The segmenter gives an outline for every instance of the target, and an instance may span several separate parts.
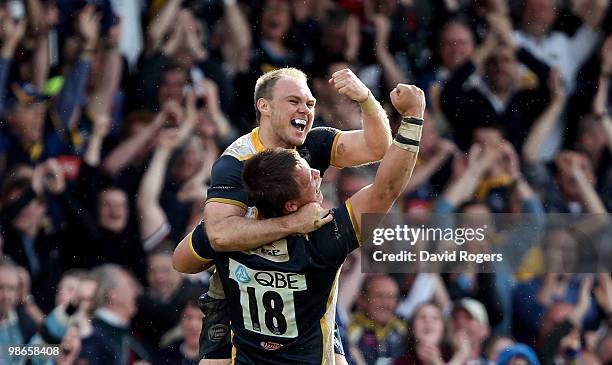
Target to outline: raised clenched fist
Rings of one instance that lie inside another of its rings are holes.
[[[404,84],[399,84],[390,92],[390,97],[393,105],[400,114],[404,117],[413,117],[423,119],[426,104],[424,92],[419,88],[417,86]]]

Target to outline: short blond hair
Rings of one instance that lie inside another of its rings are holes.
[[[261,115],[257,107],[257,101],[261,98],[268,99],[272,99],[272,90],[277,81],[283,78],[293,78],[307,83],[308,79],[306,74],[297,68],[283,68],[268,72],[259,77],[256,82],[254,94],[254,104],[256,112],[256,121],[259,122]]]

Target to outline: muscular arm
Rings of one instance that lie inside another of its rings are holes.
[[[244,217],[249,199],[243,188],[241,176],[242,170],[242,163],[235,157],[224,155],[219,158],[213,166],[211,176],[211,183],[208,193],[208,198],[204,211],[204,219],[207,235],[213,250],[218,251],[242,251],[256,248],[295,233],[309,233],[327,222],[322,219],[329,212],[317,204],[307,204],[295,213],[281,217],[262,220],[248,218]],[[327,221],[331,220],[331,215],[328,216]]]
[[[344,132],[340,135],[334,152],[335,162],[336,167],[346,167],[357,166],[381,160],[390,146],[392,139],[389,121],[385,112],[381,105],[370,92],[368,99],[360,105],[363,117],[363,130]]]
[[[390,209],[395,201],[400,195],[409,180],[416,161],[417,153],[415,152],[404,150],[395,145],[392,145],[383,159],[376,175],[374,183],[364,188],[351,197],[349,201],[354,213],[359,231],[361,228],[361,215],[365,213],[387,213]]]
[[[213,265],[213,261],[202,258],[199,258],[194,255],[191,245],[192,234],[189,234],[182,240],[176,248],[173,254],[173,266],[176,271],[189,274],[195,274],[204,271]]]
[[[420,141],[420,126],[418,129],[414,124],[403,121],[394,144],[388,149],[377,171],[374,183],[364,188],[348,199],[356,221],[356,230],[361,231],[361,215],[365,213],[387,213],[395,201],[405,188],[413,171],[418,153],[418,148],[413,147]],[[391,99],[393,104],[403,116],[418,118],[422,120],[425,108],[425,102],[424,93],[419,89],[413,86],[399,84],[391,93]]]
[[[347,68],[334,73],[329,81],[337,90],[340,94],[346,96],[359,103],[362,111],[363,125],[362,130],[346,132],[340,135],[333,152],[332,164],[338,167],[345,167],[356,166],[377,161],[383,158],[392,141],[391,133],[388,119],[385,111],[366,86]]]
[[[145,149],[150,140],[152,139],[161,127],[164,121],[163,115],[158,113],[153,122],[133,136],[123,142],[111,151],[107,158],[104,161],[102,165],[102,169],[111,176],[115,176],[121,172],[126,167],[127,167],[141,150]]]
[[[246,209],[235,205],[216,202],[213,201],[206,204],[204,211],[204,220],[208,237],[212,246],[215,251],[242,251],[256,248],[287,236],[296,232],[293,221],[293,215],[286,216],[261,220],[253,219],[245,217]]]

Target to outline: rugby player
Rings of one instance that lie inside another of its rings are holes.
[[[415,164],[421,133],[425,103],[424,93],[415,86],[399,84],[391,93],[392,103],[404,117],[396,138],[379,166],[374,182],[349,198],[343,207],[331,210],[332,222],[308,234],[290,235],[274,242],[275,256],[257,251],[223,252],[216,249],[206,237],[204,224],[198,225],[179,246],[186,246],[203,260],[214,260],[226,293],[231,321],[233,350],[231,363],[256,365],[315,364],[335,364],[333,334],[338,274],[346,256],[360,245],[361,215],[365,213],[387,213],[408,182]],[[303,206],[314,202],[320,204],[323,198],[319,189],[321,182],[320,172],[310,167],[308,163],[296,150],[272,149],[257,154],[244,163],[243,179],[247,193],[262,218],[282,217],[297,211]]]
[[[316,102],[307,84],[306,75],[297,69],[286,68],[264,74],[257,80],[254,96],[256,115],[259,126],[250,133],[239,138],[227,148],[214,165],[204,213],[204,220],[211,246],[218,251],[242,251],[260,248],[261,252],[275,253],[272,248],[262,246],[291,234],[305,234],[311,232],[331,220],[326,211],[317,203],[305,205],[294,214],[260,220],[251,219],[245,216],[250,205],[248,197],[242,186],[241,175],[244,162],[257,153],[269,148],[295,148],[315,168],[323,173],[331,165],[338,167],[356,166],[380,160],[391,144],[391,133],[386,113],[366,86],[348,68],[335,72],[330,80],[340,94],[344,95],[359,103],[362,111],[363,130],[341,132],[331,128],[312,128]],[[206,316],[201,339],[201,356],[210,359],[228,359],[232,348],[229,339],[229,316],[226,311],[223,291],[216,274],[213,274],[208,294],[203,298],[202,303]],[[185,273],[195,273],[203,270],[207,261],[196,255],[189,246],[179,246],[174,255],[175,269]],[[207,362],[207,364],[224,364],[230,361]],[[340,346],[337,351],[342,354]]]

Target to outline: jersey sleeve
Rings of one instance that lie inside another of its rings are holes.
[[[360,247],[361,243],[361,234],[358,229],[357,222],[353,213],[349,202],[347,201],[342,207],[331,209],[334,219],[329,223],[313,233],[313,241],[316,247],[316,251],[320,256],[321,261],[333,267],[340,267],[348,255],[354,250]]]
[[[304,146],[310,157],[309,163],[311,167],[319,170],[323,174],[330,165],[337,166],[335,162],[335,152],[338,139],[341,134],[341,131],[337,129],[328,127],[318,127],[313,129],[309,132],[304,144]]]
[[[207,202],[217,202],[234,205],[246,209],[248,205],[248,197],[243,187],[241,176],[243,163],[234,157],[227,155],[222,155],[214,164],[211,173],[211,184],[207,193]]]
[[[188,240],[190,249],[193,256],[204,263],[206,263],[214,260],[215,253],[211,246],[207,236],[205,230],[204,222],[202,220],[188,235]]]

